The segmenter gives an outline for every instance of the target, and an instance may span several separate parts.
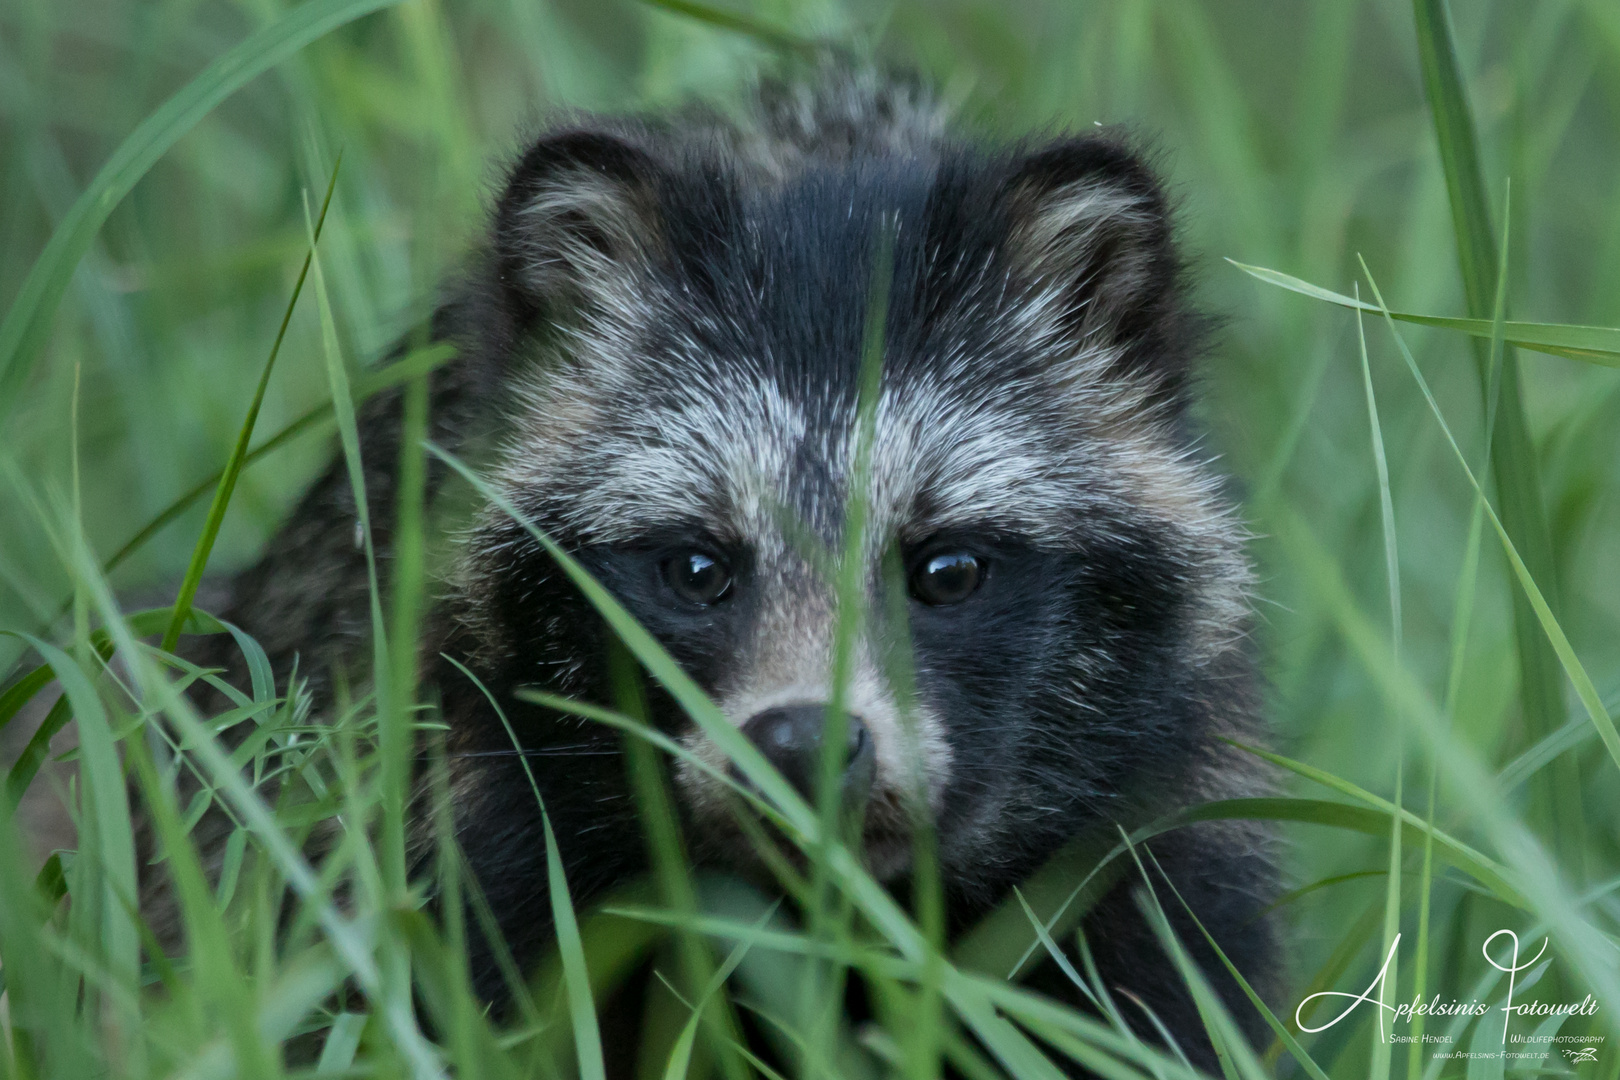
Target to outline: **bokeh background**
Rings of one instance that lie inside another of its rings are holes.
[[[373,359],[433,305],[436,287],[475,244],[503,164],[529,133],[563,110],[658,110],[696,99],[727,110],[783,55],[776,40],[833,41],[925,75],[955,104],[963,128],[988,135],[1125,123],[1154,151],[1180,202],[1180,223],[1204,306],[1222,320],[1204,369],[1203,425],[1244,499],[1261,573],[1257,599],[1275,746],[1387,797],[1404,753],[1407,804],[1422,812],[1429,767],[1337,630],[1330,604],[1270,537],[1282,516],[1303,520],[1377,626],[1389,624],[1383,540],[1354,316],[1248,278],[1225,259],[1271,267],[1348,294],[1363,256],[1393,308],[1466,315],[1450,207],[1418,61],[1410,5],[1400,0],[944,0],[866,4],[795,0],[700,11],[624,0],[413,0],[332,33],[230,98],[166,155],[117,209],[82,263],[0,449],[0,627],[32,630],[51,621],[70,586],[38,505],[73,489],[75,386],[78,479],[85,530],[104,559],[169,502],[222,465],[234,440],[306,248],[305,213],[341,150],[336,202],[321,246],[347,356]],[[1620,325],[1620,5],[1611,0],[1465,0],[1454,5],[1457,39],[1497,224],[1511,182],[1509,313],[1533,321]],[[58,219],[126,133],[213,58],[288,7],[273,0],[15,0],[0,6],[0,304],[9,303]],[[1613,713],[1620,679],[1620,371],[1524,352],[1521,381],[1553,545],[1549,601]],[[1404,611],[1402,660],[1440,698],[1472,493],[1382,324],[1367,325],[1372,377],[1389,457]],[[1454,722],[1464,739],[1498,767],[1524,749],[1507,563],[1488,531]],[[245,472],[213,560],[216,571],[247,563],[333,446],[329,432],[302,438]],[[1297,983],[1305,987],[1384,892],[1374,872],[1323,887],[1288,905]],[[1407,327],[1404,333],[1470,460],[1481,459],[1483,400],[1474,354],[1462,336]],[[1588,827],[1570,877],[1596,881],[1620,867],[1620,804],[1613,765],[1590,738],[1569,753]],[[328,395],[313,297],[297,309],[258,427],[270,433]],[[1436,888],[1435,965],[1457,986],[1482,970],[1477,944],[1501,913],[1443,874]],[[1302,827],[1290,831],[1289,874],[1297,885],[1383,867],[1385,841]],[[114,580],[133,595],[179,579],[204,514],[206,499],[126,563]],[[1364,986],[1377,952],[1376,933],[1344,959],[1342,983]],[[1442,823],[1467,835],[1470,824],[1442,802]],[[21,646],[0,639],[0,667],[10,667]]]

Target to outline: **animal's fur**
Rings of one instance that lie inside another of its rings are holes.
[[[460,358],[433,378],[431,437],[454,450],[485,441],[490,481],[601,578],[739,725],[767,706],[827,701],[837,608],[816,547],[839,550],[855,465],[859,375],[880,232],[893,237],[863,560],[881,613],[885,553],[913,560],[942,545],[975,553],[989,567],[983,588],[958,606],[908,608],[918,687],[915,731],[906,730],[882,661],[887,624],[875,617],[855,649],[849,707],[870,729],[877,764],[866,837],[873,872],[903,887],[909,859],[905,794],[921,784],[937,826],[952,929],[967,927],[1072,838],[1134,825],[1192,802],[1258,790],[1255,771],[1217,735],[1253,737],[1257,723],[1242,530],[1186,423],[1190,371],[1203,323],[1190,307],[1162,186],[1125,139],[1112,131],[988,146],[956,136],[924,93],[865,75],[764,92],[752,124],[577,117],[540,136],[511,169],[485,252],[437,315],[433,333],[458,345]],[[467,662],[507,708],[540,779],[577,899],[585,901],[644,866],[643,847],[614,732],[523,704],[511,692],[524,685],[605,701],[604,632],[588,606],[522,528],[492,506],[474,513],[429,624],[430,647]],[[297,654],[320,699],[334,667],[363,668],[368,592],[348,478],[337,464],[316,483],[258,565],[238,579],[231,618],[257,636],[283,675]],[[534,957],[550,933],[539,815],[506,735],[477,687],[437,658],[427,670],[449,725],[459,837],[519,958]],[[1277,947],[1261,911],[1275,885],[1264,832],[1247,826],[1208,824],[1154,841],[1154,851],[1226,951],[1263,987],[1274,985]],[[1104,978],[1148,1003],[1195,1058],[1212,1060],[1191,1004],[1123,884],[1106,897],[1084,924]],[[695,859],[747,869],[749,858],[711,779],[688,765],[673,773]],[[686,545],[721,554],[735,571],[735,595],[709,609],[682,609],[657,579],[658,555]],[[362,441],[379,550],[387,553],[400,406],[391,398],[366,409]],[[669,701],[654,695],[654,719],[703,759],[724,762]],[[1172,900],[1172,920],[1210,973],[1220,968]],[[1066,999],[1076,996],[1049,964],[1034,981]],[[1222,973],[1214,977],[1242,1017],[1254,1016]],[[494,966],[479,956],[480,987],[494,992]]]

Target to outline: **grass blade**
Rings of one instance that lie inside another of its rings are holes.
[[[61,221],[34,264],[0,327],[0,430],[50,330],[52,319],[75,269],[114,208],[161,157],[217,105],[253,79],[335,29],[400,0],[309,0],[227,51],[144,120],[121,144]]]
[[[1400,352],[1445,436],[1476,495],[1482,499],[1486,516],[1496,531],[1525,596],[1558,662],[1576,689],[1577,694],[1616,766],[1620,769],[1620,736],[1588,674],[1573,649],[1513,539],[1488,500],[1484,500],[1484,490],[1468,463],[1414,358],[1387,314],[1386,320]],[[1382,298],[1369,272],[1368,277],[1379,305],[1383,307]]]
[[[818,815],[764,759],[759,750],[732,724],[723,717],[701,689],[607,589],[516,506],[454,456],[429,443],[429,450],[470,483],[472,487],[526,530],[603,617],[625,646],[739,769],[783,814],[803,845],[824,857],[835,880],[878,932],[909,961],[922,964],[931,946],[889,893],[867,873],[858,856],[840,843],[820,844]],[[1017,1029],[995,1014],[978,985],[947,963],[941,970],[946,999],[1002,1063],[1022,1077],[1060,1077],[1050,1060]]]
[[[455,357],[456,351],[447,343],[437,343],[411,352],[401,359],[377,370],[367,372],[354,380],[352,392],[353,404],[359,405],[371,397],[434,370]],[[139,530],[103,565],[103,573],[109,574],[141,548],[160,530],[177,519],[199,499],[217,486],[225,473],[223,469],[202,480],[177,498]],[[243,468],[254,463],[320,424],[333,419],[335,403],[330,400],[304,413],[247,453],[242,461]]]
[[[1441,160],[1444,170],[1458,253],[1469,309],[1478,318],[1489,310],[1496,253],[1475,125],[1461,74],[1449,11],[1444,0],[1414,0],[1414,23],[1426,94],[1431,110]]]
[[[575,1043],[582,1080],[605,1080],[605,1070],[601,1040],[580,933],[553,829],[542,808],[552,912],[562,961],[571,1020],[575,1034]]]
[[[107,971],[118,987],[132,996],[139,984],[139,935],[126,904],[138,895],[133,830],[122,766],[107,712],[88,673],[61,649],[30,635],[19,635],[49,664],[64,693],[57,706],[64,716],[70,707],[78,730],[81,785],[85,815],[94,824],[81,839],[80,860],[96,862],[104,894],[96,898],[76,898],[77,902],[92,903],[100,918],[98,941]],[[134,1027],[123,1031],[125,1038],[135,1036]]]
[[[1361,370],[1368,414],[1371,444],[1379,495],[1391,624],[1391,652],[1395,662],[1400,661],[1402,630],[1400,574],[1395,523],[1387,459],[1372,380],[1362,315],[1358,309],[1356,318]],[[1397,962],[1393,946],[1399,935],[1401,902],[1402,830],[1399,814],[1392,814],[1389,848],[1383,933],[1383,950],[1390,958],[1387,981],[1380,984],[1380,1005],[1386,1004],[1385,998],[1394,994],[1398,983]],[[1383,1029],[1383,1013],[1380,1009],[1375,1027],[1377,1038],[1372,1048],[1369,1075],[1372,1080],[1389,1080],[1392,1046]],[[1396,767],[1393,805],[1398,808],[1403,804],[1403,765],[1402,722],[1396,713]]]
[[[72,717],[71,702],[64,693],[52,706],[21,752],[17,756],[6,776],[4,797],[11,811],[16,812],[23,798],[50,752],[50,742],[63,728]]]
[[[601,1039],[578,921],[569,893],[566,876],[542,794],[527,758],[521,754],[522,746],[503,708],[481,680],[469,669],[452,658],[448,659],[476,686],[490,703],[513,745],[520,753],[519,760],[541,814],[546,846],[549,893],[581,1080],[605,1080],[605,1068]]]
[[[1495,437],[1491,448],[1500,506],[1500,525],[1528,572],[1547,591],[1541,602],[1513,593],[1514,635],[1517,642],[1526,745],[1543,738],[1558,728],[1563,721],[1563,695],[1557,667],[1563,658],[1536,629],[1536,623],[1557,609],[1555,562],[1535,449],[1524,410],[1515,350],[1503,349]],[[1475,124],[1461,74],[1450,16],[1445,0],[1414,0],[1413,7],[1420,59],[1450,201],[1460,269],[1470,315],[1477,319],[1490,317],[1497,288],[1497,259]],[[1534,787],[1538,824],[1560,855],[1560,862],[1579,878],[1582,872],[1580,776],[1574,759],[1564,758]],[[1478,338],[1474,342],[1482,389],[1489,385],[1489,356]]]
[[[1328,1080],[1327,1076],[1270,1009],[1237,967],[1232,962],[1154,858],[1154,862],[1165,882],[1227,970],[1291,1055],[1316,1080]]]
[[[0,731],[4,728],[18,713],[27,704],[55,678],[50,667],[47,663],[38,667],[17,679],[0,696]]]
[[[1169,956],[1191,994],[1224,1075],[1230,1080],[1261,1080],[1265,1074],[1257,1056],[1233,1020],[1221,999],[1180,941],[1163,910],[1144,865],[1126,836],[1123,842],[1127,844],[1147,887],[1136,892],[1136,901],[1165,953]]]
[[[747,954],[751,945],[747,942],[739,942],[711,977],[698,1000],[691,1007],[693,1013],[680,1032],[664,1073],[664,1080],[686,1080],[700,1022],[709,1003],[720,990]],[[761,917],[756,926],[763,928],[777,910],[773,904]]]
[[[1612,965],[1613,945],[1574,902],[1560,869],[1534,835],[1511,813],[1490,771],[1471,746],[1452,735],[1426,691],[1401,665],[1391,664],[1387,644],[1359,608],[1338,565],[1297,514],[1280,512],[1273,519],[1271,527],[1310,588],[1319,596],[1340,635],[1392,707],[1402,709],[1425,740],[1468,814],[1497,848],[1512,884],[1497,895],[1541,916],[1557,938],[1561,954],[1600,999],[1620,1000],[1620,979]],[[1611,1032],[1620,1033],[1620,1026],[1606,1009],[1599,1019]],[[1418,829],[1426,825],[1413,815]]]
[[[1447,723],[1454,723],[1462,682],[1475,596],[1483,525],[1484,493],[1476,491],[1454,605],[1449,667],[1443,709]],[[1488,475],[1499,396],[1504,343],[1510,243],[1511,183],[1504,197],[1504,227],[1492,320],[1482,476]],[[1431,763],[1426,819],[1431,829],[1425,837],[1421,869],[1418,930],[1413,990],[1420,999],[1427,991],[1432,895],[1432,831],[1438,795],[1439,764]],[[1421,1056],[1428,1016],[1414,1016],[1410,1031],[1413,1037],[1408,1056],[1408,1080],[1418,1080],[1422,1073]],[[1552,735],[1539,741],[1536,746],[1546,746]]]
[[[1507,321],[1502,332],[1507,344],[1535,351],[1610,367],[1620,367],[1620,328]],[[1349,309],[1374,314],[1381,313],[1377,306],[1315,285],[1285,273],[1228,259],[1229,263],[1259,280],[1296,293]],[[1459,318],[1423,315],[1391,310],[1390,314],[1393,319],[1420,325],[1457,331],[1488,342],[1494,330],[1491,318]]]
[[[246,457],[269,381],[314,257],[314,250],[330,208],[341,163],[341,154],[333,168],[308,251],[299,273],[231,455],[220,476],[209,512],[173,605],[171,621],[164,633],[161,648],[167,652],[173,652],[205,570]]]

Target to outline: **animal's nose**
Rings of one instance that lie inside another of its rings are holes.
[[[825,704],[803,704],[766,709],[751,718],[740,728],[776,769],[808,800],[814,801],[818,776],[820,772],[828,708]],[[844,751],[840,762],[842,798],[847,803],[859,805],[865,801],[871,787],[875,757],[870,734],[860,718],[848,713]]]

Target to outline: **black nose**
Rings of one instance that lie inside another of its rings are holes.
[[[814,800],[817,780],[821,767],[823,737],[828,711],[826,704],[806,704],[774,708],[758,713],[744,724],[741,730],[758,748],[770,763],[808,800]],[[858,717],[848,714],[841,783],[843,800],[857,805],[864,802],[872,782],[874,756],[869,731]]]

